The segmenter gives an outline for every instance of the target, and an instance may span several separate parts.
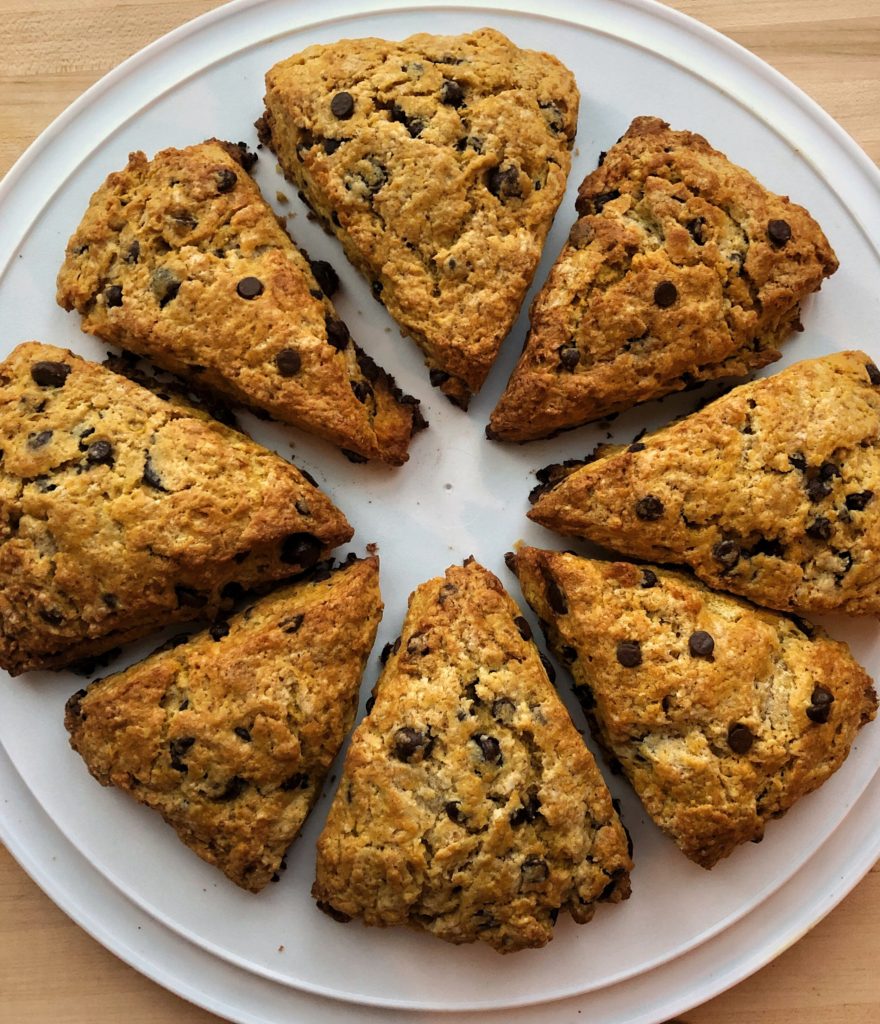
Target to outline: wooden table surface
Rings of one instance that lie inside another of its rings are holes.
[[[166,992],[119,961],[67,919],[0,847],[0,1017],[11,1024],[138,1024],[207,1024],[218,1019]],[[49,122],[98,77],[160,34],[220,4],[212,0],[0,0],[0,176]],[[875,161],[880,161],[880,2],[873,0],[675,0],[670,4],[731,36],[791,78],[835,117]],[[875,963],[880,950],[880,868],[878,864],[853,893],[807,936],[763,970],[724,995],[684,1015],[688,1024],[753,1024],[876,1024],[880,1019],[880,987]]]

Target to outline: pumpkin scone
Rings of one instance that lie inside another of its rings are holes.
[[[158,810],[186,845],[244,889],[258,893],[282,867],[282,859],[320,794],[324,778],[353,722],[361,676],[381,617],[378,560],[372,557],[315,573],[315,578],[277,590],[237,615],[82,690],[67,702],[65,721],[71,743],[98,782],[124,790],[141,803]]]
[[[60,348],[32,342],[20,345],[0,366],[0,663],[12,675],[34,668],[58,667],[101,652],[174,622],[215,617],[244,588],[304,571],[354,533],[342,513],[293,465],[175,396],[164,399],[120,375]]]
[[[767,190],[755,178],[693,132],[672,130],[658,118],[639,116],[580,186],[575,225],[547,280],[532,303],[530,332],[523,353],[491,418],[489,436],[519,442],[545,437],[705,380],[746,374],[779,358],[778,345],[800,325],[800,302],[838,268],[837,258],[819,226],[804,208]]]
[[[571,670],[579,697],[596,738],[620,766],[653,819],[696,864],[709,869],[741,843],[761,840],[768,820],[779,817],[802,796],[814,790],[841,766],[860,727],[875,717],[878,702],[870,679],[843,644],[830,639],[821,629],[713,591],[681,573],[620,562],[600,562],[568,554],[523,547],[511,560],[526,598],[543,623],[552,650]]]
[[[590,460],[553,466],[539,472],[529,518],[561,533],[583,537],[638,558],[688,565],[707,584],[745,596],[767,607],[821,613],[836,610],[858,615],[880,613],[880,371],[865,353],[852,350],[798,363],[776,375],[741,386],[701,410],[626,447],[598,450]]]
[[[312,46],[275,65],[266,75],[265,115],[256,123],[262,142],[274,150],[283,169],[321,221],[337,235],[350,261],[370,280],[374,295],[423,351],[433,383],[462,408],[480,388],[518,312],[541,255],[542,246],[565,190],[577,120],[579,96],[573,75],[552,55],[521,49],[497,31],[484,29],[460,36],[415,35],[399,43],[369,38]]]
[[[471,559],[414,591],[400,639],[382,653],[387,662],[374,691],[374,707],[355,732],[328,820],[318,843],[317,877],[312,891],[322,909],[341,921],[359,915],[367,925],[409,925],[454,943],[483,941],[502,953],[547,944],[559,911],[566,909],[579,924],[591,919],[598,901],[621,901],[630,894],[628,841],[602,777],[550,681],[525,620],[496,577]]]
[[[356,346],[306,259],[289,238],[247,171],[254,158],[241,146],[211,140],[188,148],[162,150],[151,161],[138,151],[96,191],[78,228],[71,238],[58,279],[58,304],[82,315],[82,330],[141,355],[191,382],[319,436],[338,446],[353,460],[379,459],[397,466],[405,462],[412,433],[425,425],[416,400],[401,393],[390,376]],[[323,282],[336,277],[317,268]]]

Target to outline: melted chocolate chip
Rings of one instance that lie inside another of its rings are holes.
[[[123,291],[122,286],[115,284],[109,286],[105,291],[105,300],[107,308],[120,307],[123,301]]]
[[[471,738],[480,749],[482,757],[485,761],[499,765],[503,762],[502,752],[499,741],[493,736],[482,732],[473,734]]]
[[[617,662],[624,667],[631,668],[637,667],[642,664],[642,654],[640,642],[635,640],[627,640],[617,642],[616,653]]]
[[[555,579],[548,574],[545,574],[546,592],[548,604],[553,611],[560,615],[564,615],[568,613],[568,605],[566,597],[563,591]]]
[[[803,472],[807,471],[807,462],[805,456],[799,452],[789,455],[788,459],[789,463],[795,468]]]
[[[292,348],[285,348],[276,353],[275,360],[276,367],[280,375],[285,378],[293,377],[300,371],[302,363],[301,357],[298,351]]]
[[[449,380],[450,375],[446,372],[439,369],[434,368],[429,371],[429,379],[432,386],[438,388],[442,386],[445,382]]]
[[[749,727],[740,723],[732,723],[728,729],[728,745],[733,752],[737,754],[745,754],[750,750],[754,742],[754,735]]]
[[[229,193],[235,187],[237,180],[237,175],[231,170],[227,168],[222,168],[217,173],[217,191],[222,194]]]
[[[42,387],[63,387],[71,370],[71,366],[63,362],[40,361],[31,366],[31,376],[35,383]]]
[[[167,489],[163,486],[161,478],[154,468],[148,453],[145,458],[144,467],[142,477],[142,482],[146,485],[161,492],[168,493]]]
[[[692,655],[696,657],[709,657],[713,654],[715,643],[713,637],[707,631],[698,630],[691,634],[689,641],[689,650]]]
[[[780,219],[769,220],[767,231],[767,236],[771,243],[776,247],[782,247],[791,239],[792,235],[791,228],[787,221]]]
[[[281,548],[280,559],[285,564],[297,565],[304,569],[310,568],[317,562],[321,552],[322,545],[320,540],[311,534],[306,532],[291,533],[283,540]]]
[[[663,516],[665,509],[661,500],[657,497],[653,495],[648,495],[636,501],[635,510],[636,515],[640,520],[647,521],[655,521],[659,519]]]
[[[347,346],[350,336],[347,326],[343,321],[329,317],[327,317],[325,321],[328,343],[337,350],[343,350]]]
[[[335,270],[329,262],[322,260],[311,260],[310,265],[311,271],[322,291],[327,297],[332,297],[337,291],[339,287],[339,278]]]
[[[99,440],[88,446],[86,454],[86,461],[89,466],[100,465],[114,466],[114,452],[112,444],[106,440]]]
[[[459,83],[453,80],[445,79],[441,85],[440,94],[441,103],[457,108],[461,107],[464,103],[464,93]]]
[[[874,492],[870,490],[851,494],[846,496],[845,501],[846,508],[851,511],[863,511],[874,496]]]
[[[539,651],[539,658],[551,683],[555,683],[556,677],[556,672],[554,667],[545,655]]]
[[[252,742],[251,732],[245,727],[240,726],[234,728],[233,732],[244,742]]]
[[[655,305],[661,308],[667,308],[672,306],[675,302],[678,296],[677,288],[671,281],[662,281],[656,287],[654,291],[653,298]]]
[[[350,93],[343,91],[336,94],[332,99],[330,105],[331,113],[337,118],[341,120],[347,120],[353,115],[355,107],[354,100]]]
[[[517,627],[523,640],[528,641],[532,640],[533,634],[530,626],[527,620],[521,616],[514,617],[514,623]]]
[[[259,296],[263,293],[264,287],[261,281],[257,278],[253,276],[247,276],[238,282],[236,289],[238,295],[242,298],[248,300],[252,300]]]
[[[872,362],[867,362],[866,367],[871,385],[877,386],[880,385],[880,369]]]
[[[642,442],[638,441],[639,442],[634,442],[628,446],[627,451],[630,453],[637,453],[646,449],[646,445]]]
[[[421,761],[430,753],[431,740],[424,732],[410,727],[402,727],[395,732],[393,740],[393,751],[396,758],[404,763],[416,763]]]

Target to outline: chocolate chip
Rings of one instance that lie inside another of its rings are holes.
[[[251,276],[247,276],[238,282],[236,289],[238,295],[242,298],[248,300],[254,299],[263,293],[264,287],[262,283],[258,278]]]
[[[224,585],[221,591],[221,598],[230,602],[235,602],[244,596],[245,591],[243,586],[238,581],[231,581]]]
[[[869,489],[864,491],[851,494],[846,496],[845,501],[846,508],[852,511],[863,511],[874,496],[874,492]]]
[[[558,583],[552,576],[545,574],[546,590],[547,600],[550,607],[556,614],[564,615],[568,613],[568,607],[567,600],[564,593]]]
[[[499,697],[494,700],[491,707],[491,712],[492,716],[496,721],[507,722],[511,722],[516,707],[513,701],[506,697]]]
[[[636,515],[640,520],[647,521],[655,521],[659,519],[663,516],[665,509],[661,500],[657,497],[653,495],[648,495],[636,501],[635,510]]]
[[[539,651],[539,656],[541,663],[544,668],[551,683],[555,683],[556,677],[556,672],[554,667],[545,655]]]
[[[628,446],[627,451],[630,453],[637,453],[646,449],[646,445],[642,442],[634,442]]]
[[[391,109],[391,120],[395,122],[403,124],[412,138],[417,138],[425,128],[426,124],[425,120],[417,115],[410,115],[401,107],[395,103]]]
[[[566,370],[573,371],[581,361],[581,353],[577,347],[569,346],[559,349],[559,357],[560,365]]]
[[[691,634],[689,641],[689,650],[692,655],[698,657],[709,657],[713,654],[715,643],[713,637],[707,631],[698,630]]]
[[[499,765],[503,762],[502,752],[499,741],[493,736],[481,732],[473,734],[471,738],[478,746],[485,761]]]
[[[832,532],[832,524],[826,517],[819,516],[806,528],[805,532],[807,536],[815,540],[826,541],[830,539]]]
[[[782,247],[791,239],[792,235],[791,228],[787,221],[780,219],[769,220],[767,228],[767,236],[771,243],[776,247]]]
[[[326,155],[333,155],[340,147],[344,142],[351,141],[346,138],[325,138],[323,142],[323,148]]]
[[[304,789],[308,787],[309,782],[309,778],[307,774],[302,772],[298,772],[291,775],[280,784],[280,789],[287,792],[299,789]]]
[[[429,378],[430,382],[433,387],[441,387],[445,382],[449,380],[450,375],[446,372],[439,369],[434,368],[429,371]]]
[[[880,385],[880,369],[872,362],[867,362],[866,367],[871,385],[877,386]]]
[[[195,737],[182,737],[170,741],[169,746],[171,768],[184,774],[188,772],[188,767],[182,760],[195,742]]]
[[[90,445],[87,449],[86,456],[86,461],[88,465],[101,465],[114,466],[114,452],[112,444],[106,440],[99,440]]]
[[[71,370],[71,366],[63,362],[40,361],[31,366],[31,377],[37,385],[44,387],[63,387]]]
[[[347,914],[338,910],[326,901],[318,900],[316,902],[317,908],[334,920],[340,923],[348,923],[352,918]]]
[[[486,181],[487,187],[491,194],[502,200],[521,196],[518,169],[513,165],[508,165],[503,170],[498,166],[491,168],[488,173]]]
[[[460,803],[457,801],[451,801],[446,803],[444,808],[447,815],[450,820],[457,824],[461,824],[465,820],[460,809]]]
[[[668,308],[674,304],[678,296],[677,288],[672,282],[667,280],[659,283],[655,288],[653,298],[655,304],[661,308]]]
[[[373,297],[380,301],[382,301],[380,297],[383,290],[383,283],[378,280],[374,280],[371,284],[371,290]]]
[[[461,107],[464,102],[464,94],[462,88],[456,81],[445,79],[441,85],[440,94],[440,99],[442,103],[457,108]]]
[[[285,618],[279,621],[278,626],[283,632],[293,635],[298,632],[301,627],[304,620],[304,614],[300,613]]]
[[[702,217],[698,217],[688,222],[686,227],[694,242],[699,245],[704,245],[705,239],[704,229],[707,221]]]
[[[247,785],[247,780],[235,774],[227,783],[224,789],[218,796],[214,798],[216,802],[229,802],[237,798],[243,792]]]
[[[533,636],[532,630],[527,620],[521,616],[514,617],[514,623],[517,627],[524,641],[528,641],[532,640]]]
[[[746,754],[751,748],[754,741],[754,735],[748,726],[740,723],[732,723],[728,729],[728,745],[733,752],[737,754]]]
[[[227,168],[222,168],[217,173],[217,191],[222,194],[229,193],[235,187],[237,180],[237,175],[231,170]]]
[[[658,578],[656,574],[653,570],[646,568],[642,570],[643,577],[641,586],[644,589],[652,588],[658,584]]]
[[[366,403],[369,398],[373,396],[373,388],[365,381],[352,381],[351,384],[352,391],[356,399],[362,403]]]
[[[818,503],[832,491],[832,484],[828,481],[817,476],[807,481],[806,488],[807,495],[811,502]]]
[[[735,541],[727,539],[720,542],[715,545],[712,552],[714,559],[719,562],[727,568],[731,568],[739,561],[741,552],[740,547]]]
[[[294,376],[301,370],[302,361],[299,352],[292,348],[284,348],[276,354],[275,359],[276,366],[279,373],[282,377],[287,378]]]
[[[583,195],[579,196],[576,202],[576,211],[581,215],[586,215],[591,213],[600,214],[607,203],[620,197],[620,191],[616,189],[593,196]]]
[[[811,704],[818,706],[827,706],[834,702],[834,695],[826,688],[820,685],[816,685],[811,695]]]
[[[230,627],[228,622],[221,620],[212,624],[209,629],[209,634],[214,641],[219,641],[228,635],[230,631]]]
[[[504,559],[506,567],[512,572],[516,573],[516,555],[514,551],[509,551],[504,554]]]
[[[347,346],[350,336],[347,326],[343,321],[329,317],[327,317],[325,323],[328,343],[337,350],[343,350]]]
[[[637,667],[642,664],[642,654],[640,642],[635,640],[629,640],[625,641],[618,641],[616,649],[616,656],[617,660],[623,667],[632,668]]]
[[[49,609],[47,610],[39,610],[40,617],[47,623],[51,625],[57,626],[61,625],[64,620],[63,614],[55,610]]]
[[[234,732],[242,741],[247,742],[251,742],[252,740],[251,733],[247,728],[239,726],[234,728]]]
[[[588,684],[577,684],[573,687],[573,691],[584,711],[590,711],[596,707],[596,702],[593,690]]]
[[[803,472],[807,471],[807,462],[803,453],[797,452],[789,455],[788,460],[793,467]]]
[[[335,270],[329,262],[322,260],[310,260],[310,266],[312,273],[325,296],[331,297],[335,294],[339,287],[339,278]]]
[[[835,477],[840,477],[840,469],[836,464],[830,461],[824,461],[819,468],[819,475],[824,480],[829,480]]]
[[[118,307],[122,305],[123,299],[123,290],[121,286],[116,284],[108,287],[105,291],[105,301],[107,307]]]
[[[336,94],[331,101],[330,108],[333,115],[340,120],[347,120],[352,116],[355,106],[354,100],[350,93],[343,91]]]
[[[202,608],[207,602],[207,595],[192,588],[181,585],[177,585],[174,587],[179,607],[183,607]]]
[[[428,756],[431,743],[430,738],[422,731],[409,727],[402,727],[395,732],[393,740],[394,755],[399,760],[406,763],[418,763]]]
[[[464,688],[465,697],[479,707],[483,703],[477,692],[477,685],[478,681],[474,680]]]
[[[365,711],[368,716],[371,713],[375,704],[375,695],[371,694],[367,699],[365,703]]]
[[[35,450],[45,446],[51,440],[54,432],[50,430],[46,430],[30,434],[27,441],[27,448]]]
[[[283,540],[281,548],[280,559],[285,564],[297,565],[304,569],[311,568],[318,560],[322,547],[321,541],[310,533],[304,532],[291,533]]]
[[[158,267],[152,272],[150,280],[150,289],[159,304],[162,309],[177,296],[181,283],[177,276],[169,269],[165,267]]]
[[[168,493],[167,489],[163,485],[160,476],[153,467],[149,453],[145,458],[144,467],[142,477],[142,482],[146,485],[161,492]]]
[[[130,243],[127,249],[124,259],[125,263],[133,264],[138,262],[140,254],[140,245],[139,241],[135,240]]]
[[[521,866],[522,885],[540,885],[547,881],[549,877],[549,869],[545,860],[535,855],[529,855],[523,862]]]
[[[382,665],[385,665],[392,652],[393,646],[392,642],[387,642],[384,646],[380,654],[380,661]]]
[[[833,693],[821,685],[814,686],[811,696],[811,703],[806,712],[808,718],[816,724],[826,724],[830,716],[831,706],[835,699]]]
[[[530,789],[525,798],[521,797],[521,806],[514,810],[509,817],[510,826],[515,828],[527,823],[530,824],[537,818],[540,813],[541,804],[536,790]]]

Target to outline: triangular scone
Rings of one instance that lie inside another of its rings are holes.
[[[639,117],[580,187],[577,208],[579,217],[546,283],[533,302],[528,343],[491,418],[490,436],[517,442],[545,437],[704,380],[747,373],[779,358],[778,344],[799,327],[799,303],[837,269],[836,256],[820,228],[805,209],[766,190],[756,179],[692,132],[672,130],[658,118]]]
[[[176,621],[216,616],[230,597],[259,582],[286,577],[310,567],[334,547],[350,539],[353,531],[340,511],[290,463],[176,398],[165,400],[114,372],[53,346],[29,343],[19,346],[0,366],[0,663],[12,675],[33,668],[55,667],[98,653]]]
[[[283,169],[321,220],[338,236],[351,262],[372,282],[373,294],[423,350],[433,383],[462,408],[483,383],[502,342],[514,322],[537,265],[546,235],[565,190],[580,98],[573,75],[552,55],[520,49],[498,31],[484,29],[462,36],[415,35],[399,43],[370,38],[312,46],[273,67],[266,76],[266,113],[258,123],[261,140],[275,151]]]
[[[405,462],[412,432],[424,425],[415,400],[401,394],[388,374],[360,351],[317,282],[305,257],[291,241],[245,168],[251,164],[245,149],[213,140],[183,149],[165,149],[149,162],[143,153],[132,153],[124,170],[111,174],[95,194],[69,245],[58,279],[58,304],[81,313],[83,330],[143,356],[198,385],[325,438],[359,461],[372,457],[397,465]]]
[[[328,820],[318,843],[317,875],[312,893],[326,912],[343,919],[360,915],[369,926],[409,924],[455,943],[481,940],[504,953],[549,942],[558,911],[567,909],[578,923],[589,920],[598,901],[617,902],[628,897],[630,861],[625,833],[601,775],[549,680],[526,621],[494,575],[470,560],[421,586],[412,594],[401,637],[385,655],[388,661],[374,691],[375,706],[355,732]]]
[[[382,613],[377,560],[374,556],[272,593],[233,618],[80,691],[68,701],[65,720],[72,744],[98,782],[123,789],[139,801],[159,811],[186,845],[244,889],[258,893],[281,867],[283,857],[321,791],[323,780],[353,722],[362,672]]]
[[[530,518],[561,533],[583,537],[638,558],[689,565],[707,583],[782,610],[876,614],[880,611],[880,371],[863,352],[839,353],[793,365],[777,375],[739,387],[701,410],[628,446],[580,463],[570,463],[541,471]]]
[[[569,666],[594,735],[626,774],[651,817],[695,863],[709,869],[742,842],[761,840],[767,821],[784,813],[797,799],[818,787],[844,762],[858,729],[876,716],[877,700],[869,677],[852,658],[846,645],[832,640],[822,630],[715,592],[679,573],[625,563],[600,562],[566,554],[522,547],[512,561],[525,597],[541,620],[554,653]]]

